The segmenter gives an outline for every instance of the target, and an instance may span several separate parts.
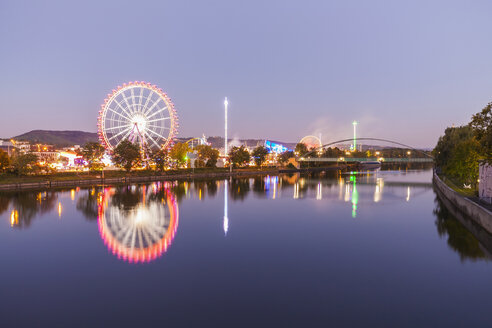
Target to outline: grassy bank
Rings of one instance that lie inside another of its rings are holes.
[[[463,196],[468,197],[475,197],[478,195],[478,191],[474,188],[465,188],[461,186],[450,178],[443,175],[439,175],[439,178],[449,187]]]

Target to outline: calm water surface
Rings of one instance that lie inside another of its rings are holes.
[[[398,170],[356,174],[286,175],[243,179],[164,182],[142,185],[83,188],[55,191],[0,193],[0,327],[132,327],[155,326],[178,327],[322,327],[370,326],[375,327],[491,327],[490,310],[492,303],[492,268],[490,260],[490,236],[466,219],[450,210],[438,199],[432,187],[430,170]]]

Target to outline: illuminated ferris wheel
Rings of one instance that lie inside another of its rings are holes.
[[[139,143],[142,149],[151,148],[155,149],[160,148],[168,148],[172,143],[173,139],[177,133],[178,121],[177,115],[173,104],[167,94],[156,86],[149,83],[136,81],[124,84],[111,92],[105,100],[101,107],[98,120],[98,126],[99,138],[107,150],[112,151],[122,140],[128,140],[134,143]]]

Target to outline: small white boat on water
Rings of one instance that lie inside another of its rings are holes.
[[[363,162],[359,162],[358,165],[362,168],[366,169],[379,168],[381,166],[381,162],[379,161],[365,161]]]

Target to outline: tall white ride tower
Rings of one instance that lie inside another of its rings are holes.
[[[354,133],[353,140],[353,150],[356,151],[357,151],[356,144],[356,127],[358,123],[357,121],[353,121],[353,135]]]
[[[228,101],[226,96],[224,101],[225,111],[225,142],[224,155],[227,156],[228,154]]]

